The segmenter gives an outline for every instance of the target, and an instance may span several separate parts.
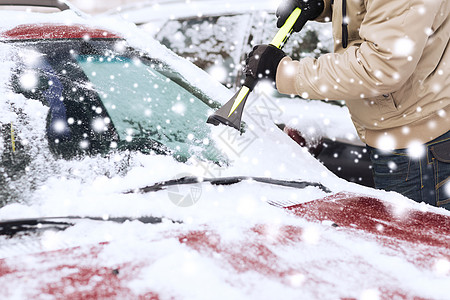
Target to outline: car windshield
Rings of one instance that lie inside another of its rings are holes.
[[[121,141],[131,142],[136,139],[150,138],[161,143],[170,149],[176,157],[183,160],[194,154],[199,154],[212,160],[213,156],[211,143],[208,137],[210,132],[205,123],[210,107],[168,77],[172,75],[158,71],[159,66],[153,63],[148,65],[140,59],[122,56],[86,55],[78,55],[77,61],[98,93],[115,127]]]
[[[102,153],[112,148],[127,149],[170,154],[180,161],[185,161],[193,156],[219,163],[224,159],[210,138],[210,129],[206,123],[211,107],[207,104],[209,99],[190,86],[183,78],[159,61],[151,59],[132,49],[117,51],[119,41],[97,41],[85,42],[61,41],[34,43],[33,47],[44,54],[38,65],[33,67],[50,83],[33,89],[34,96],[40,93],[43,102],[50,106],[48,130],[49,143],[60,152],[67,152],[75,146],[97,152],[94,148],[100,148]]]

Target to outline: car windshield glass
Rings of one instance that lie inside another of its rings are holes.
[[[24,94],[28,98],[38,99],[50,107],[47,123],[47,135],[50,147],[53,152],[66,158],[85,153],[106,153],[113,147],[122,150],[136,150],[146,153],[172,154],[178,161],[185,161],[194,156],[203,160],[208,160],[221,164],[227,161],[210,138],[210,127],[205,123],[211,111],[210,99],[188,83],[189,78],[185,79],[161,61],[147,57],[142,53],[127,47],[123,47],[123,40],[93,40],[86,41],[68,40],[33,42],[26,42],[22,45],[27,49],[32,49],[42,54],[36,62],[25,64],[17,70],[16,80],[12,80],[17,92]],[[17,81],[31,70],[37,77],[38,85],[31,90],[24,89]]]
[[[172,80],[169,76],[174,75],[161,70],[158,64],[147,63],[143,60],[124,56],[84,55],[77,55],[77,61],[98,93],[118,133],[120,140],[131,142],[136,139],[150,138],[163,144],[171,150],[178,159],[184,160],[194,154],[213,160],[217,158],[212,143],[209,138],[210,130],[205,124],[210,108],[202,101]]]

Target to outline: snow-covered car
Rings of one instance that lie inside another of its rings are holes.
[[[244,60],[254,45],[268,43],[277,32],[275,13],[278,3],[274,1],[242,1],[238,0],[228,1],[205,0],[186,3],[182,1],[160,1],[156,4],[149,2],[132,3],[110,11],[107,14],[134,22],[166,46],[181,56],[186,58],[210,74],[232,90],[241,86],[244,77],[242,73]],[[302,146],[307,148],[331,171],[344,179],[371,187],[374,187],[370,158],[364,144],[359,141],[348,111],[344,108],[340,109],[314,101],[298,101],[299,97],[292,98],[281,95],[271,88],[265,87],[256,91],[259,96],[250,100],[257,103],[252,106],[259,109],[252,113],[247,108],[246,112],[255,115],[263,113],[269,114],[274,122]],[[293,34],[282,49],[296,60],[306,56],[317,56],[332,51],[333,45],[330,23],[309,22],[302,31]],[[323,123],[328,126],[323,132],[314,128],[324,128]],[[332,103],[342,106],[345,101]]]
[[[8,11],[0,13],[0,123],[2,127],[1,150],[0,267],[0,298],[5,299],[258,299],[412,298],[445,299],[450,291],[450,212],[416,203],[395,193],[379,191],[338,178],[278,128],[267,115],[245,116],[243,133],[224,126],[212,127],[205,122],[216,103],[225,103],[233,93],[208,74],[172,52],[132,24],[108,18],[83,18],[67,10],[51,15]]]

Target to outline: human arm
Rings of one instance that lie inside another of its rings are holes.
[[[278,90],[283,93],[290,94],[298,94],[307,98],[336,100],[345,99],[349,100],[367,98],[393,92],[400,88],[411,76],[415,69],[429,40],[435,17],[439,12],[440,1],[432,1],[414,0],[406,2],[398,0],[384,1],[367,0],[367,11],[359,30],[360,40],[351,42],[348,48],[337,53],[323,55],[317,59],[305,58],[300,61],[293,61],[287,57],[282,60],[278,67],[276,80]]]

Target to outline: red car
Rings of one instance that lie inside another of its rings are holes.
[[[216,102],[197,86],[207,86],[208,77],[188,63],[146,39],[153,48],[145,50],[122,44],[133,36],[135,40],[144,39],[137,29],[121,30],[122,22],[111,30],[76,17],[67,25],[59,21],[39,22],[41,16],[28,15],[35,19],[0,30],[0,47],[9,51],[0,66],[8,78],[2,91],[10,109],[0,116],[2,143],[0,230],[0,295],[3,299],[403,299],[446,299],[450,293],[450,212],[413,202],[397,194],[373,190],[335,177],[274,125],[265,131],[250,122],[241,136],[227,129],[206,127],[206,118]],[[177,72],[165,61],[170,59],[183,67]],[[218,85],[214,92],[226,94],[227,89]],[[184,96],[192,106],[178,105]],[[145,106],[153,108],[147,115]],[[12,19],[7,12],[0,15]],[[193,106],[192,118],[187,116]]]
[[[44,234],[41,243],[58,243],[56,250],[13,255],[0,260],[0,282],[3,288],[0,292],[4,298],[27,299],[31,298],[108,299],[129,298],[156,299],[270,299],[281,297],[288,299],[315,299],[354,298],[369,299],[445,299],[448,292],[450,245],[450,215],[403,208],[375,198],[342,193],[307,203],[283,208],[287,214],[299,219],[292,224],[262,223],[225,230],[216,224],[181,224],[154,218],[129,221],[127,231],[139,239],[127,237],[82,244],[75,247],[66,246],[71,242],[47,241]],[[47,227],[61,230],[76,222],[72,219],[40,219],[0,224],[3,234],[14,225],[16,229],[41,224],[41,229]],[[35,246],[36,242],[16,241],[10,251],[23,252],[24,248]],[[80,228],[98,226],[100,221],[90,221],[90,224],[78,224]],[[239,229],[239,238],[229,236],[234,234]],[[158,226],[147,224],[161,222]],[[147,229],[147,233],[135,233]]]

